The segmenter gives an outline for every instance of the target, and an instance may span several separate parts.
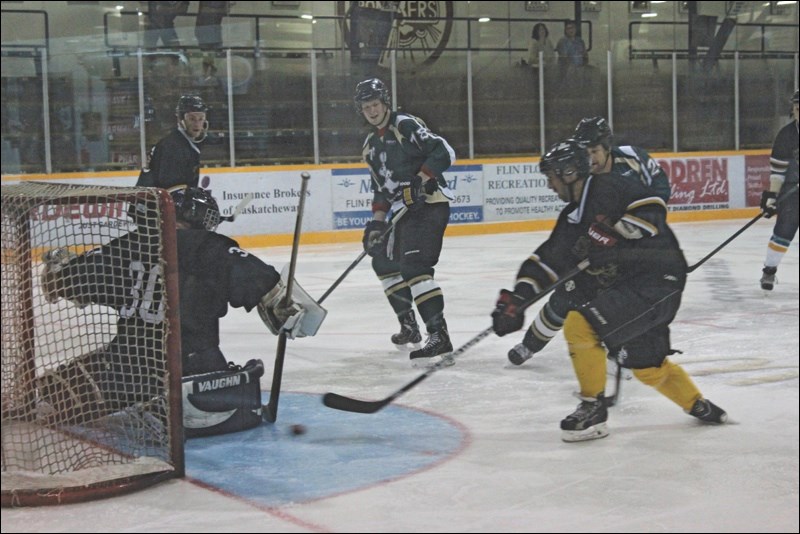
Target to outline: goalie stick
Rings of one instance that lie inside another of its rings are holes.
[[[330,408],[351,412],[369,414],[377,412],[433,374],[445,366],[443,360],[432,366],[412,381],[382,400],[374,401],[364,401],[329,392],[323,396],[323,404]],[[589,266],[589,260],[583,260],[571,271],[551,284],[520,307],[520,311],[523,311],[553,290],[573,278]],[[456,350],[451,356],[453,360],[494,332],[493,327],[489,327],[478,334]]]
[[[287,339],[286,331],[282,331],[279,335],[278,344],[273,372],[273,377],[268,404],[262,406],[262,416],[267,422],[274,423],[277,418],[277,414]],[[301,188],[290,261],[288,279],[286,283],[286,292],[285,301],[290,303],[300,238],[307,187],[310,176],[308,172],[301,172]]]

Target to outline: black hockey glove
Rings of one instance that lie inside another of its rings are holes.
[[[519,330],[523,327],[524,321],[524,311],[521,307],[524,302],[523,298],[508,290],[502,289],[494,311],[492,312],[491,316],[493,320],[493,331],[500,337]]]
[[[588,257],[591,267],[598,267],[613,263],[618,263],[619,259],[618,250],[616,246],[620,238],[618,234],[606,224],[597,222],[592,223],[588,231],[588,235],[590,239],[590,244],[588,252]]]
[[[399,183],[403,204],[411,211],[415,211],[423,207],[425,203],[425,189],[423,186],[422,179],[419,175],[414,175],[409,178]]]
[[[768,190],[762,192],[760,207],[764,213],[764,217],[769,219],[777,213],[777,193]]]
[[[386,221],[370,220],[365,227],[363,238],[362,240],[364,249],[367,254],[373,257],[380,254],[382,250],[383,242],[382,236],[389,226]]]

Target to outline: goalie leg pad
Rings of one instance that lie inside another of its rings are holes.
[[[252,359],[243,367],[233,366],[228,370],[184,377],[182,381],[184,435],[188,438],[208,436],[241,431],[258,426],[262,420],[260,377],[264,374],[263,362],[259,359]]]

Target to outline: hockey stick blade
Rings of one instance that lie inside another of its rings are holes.
[[[240,202],[235,208],[232,214],[228,216],[224,216],[220,217],[220,221],[229,222],[233,222],[244,209],[254,198],[253,193],[248,193]]]
[[[433,374],[444,367],[444,359],[428,369],[412,381],[384,399],[376,401],[364,401],[333,393],[326,393],[323,397],[323,404],[330,408],[349,412],[369,414],[377,412]],[[573,278],[589,266],[589,260],[583,260],[578,266],[561,278],[551,284],[520,307],[523,311],[544,297],[557,287]],[[455,351],[450,356],[453,360],[494,332],[493,327],[489,327],[478,334]]]

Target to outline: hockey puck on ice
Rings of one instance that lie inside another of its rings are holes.
[[[295,424],[290,426],[290,430],[292,435],[301,435],[305,434],[307,430],[305,426],[300,424]]]

